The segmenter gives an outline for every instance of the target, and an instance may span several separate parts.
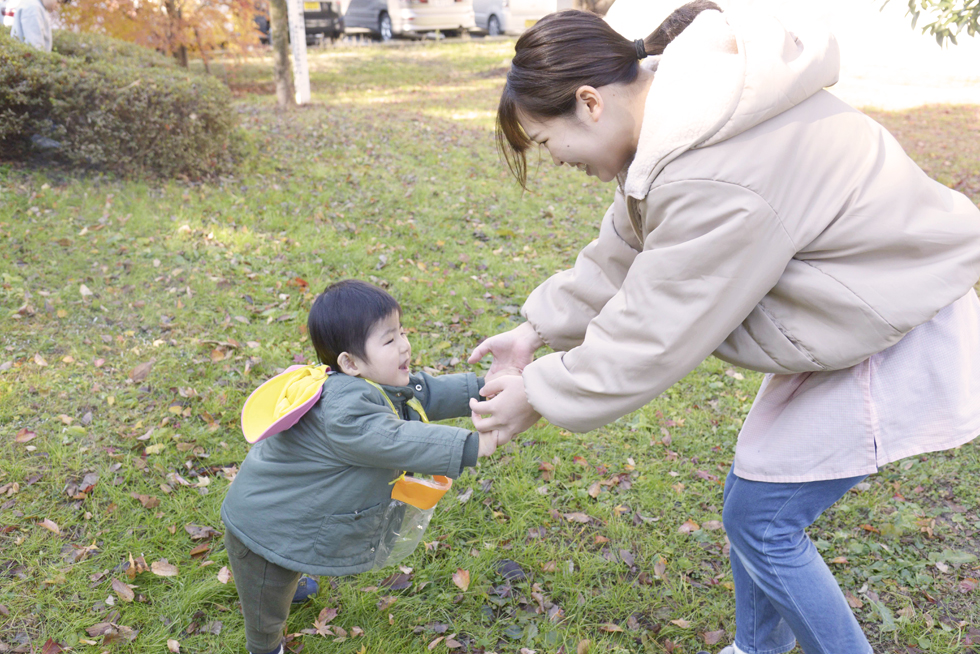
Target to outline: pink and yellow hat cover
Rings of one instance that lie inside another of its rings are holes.
[[[242,410],[242,429],[245,439],[252,444],[279,433],[293,426],[318,400],[322,391],[322,387],[328,376],[329,367],[324,365],[318,366],[308,365],[306,366],[292,366],[262,384],[247,399]]]

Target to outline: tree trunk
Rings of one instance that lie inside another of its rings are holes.
[[[206,73],[210,74],[210,70],[208,57],[204,46],[201,38],[199,29],[195,25],[194,31],[197,42],[201,55]]]
[[[286,0],[269,0],[270,26],[270,39],[273,49],[274,78],[276,88],[277,104],[281,109],[295,104],[295,95],[292,76],[292,72],[289,59],[288,44],[289,30]]]

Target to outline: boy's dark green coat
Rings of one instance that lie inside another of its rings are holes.
[[[470,372],[433,377],[426,374],[411,375],[409,387],[382,387],[400,415],[396,416],[379,389],[361,379],[336,372],[324,384],[321,398],[294,426],[253,446],[228,490],[220,513],[227,528],[256,554],[287,569],[319,575],[341,576],[365,571],[373,567],[383,513],[390,500],[391,482],[405,470],[419,474],[458,477],[464,466],[476,464],[479,435],[462,428],[421,422],[420,417],[405,403],[413,397],[418,398],[431,421],[470,415],[469,398],[477,398],[484,381]]]

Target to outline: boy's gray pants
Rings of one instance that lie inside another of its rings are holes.
[[[289,570],[268,561],[250,550],[226,528],[224,540],[240,601],[245,622],[247,649],[254,654],[263,654],[274,651],[282,642],[291,604],[301,573]]]

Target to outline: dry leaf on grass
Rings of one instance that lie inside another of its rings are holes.
[[[132,602],[135,597],[134,591],[125,583],[115,578],[113,578],[111,582],[111,586],[117,597],[124,602]]]
[[[600,631],[603,631],[608,633],[623,632],[623,628],[618,625],[611,623],[606,623],[599,627]]]
[[[15,437],[15,442],[20,443],[26,443],[34,439],[37,435],[35,432],[31,431],[26,428],[22,428],[22,429],[18,431]]]
[[[590,640],[581,640],[577,645],[576,650],[576,654],[588,654],[590,650]]]
[[[468,588],[470,584],[470,575],[469,571],[460,568],[453,574],[452,579],[455,585],[465,592]]]
[[[45,518],[38,524],[46,529],[47,529],[57,535],[60,535],[60,528],[56,523],[49,519]]]
[[[701,527],[694,520],[688,519],[678,528],[678,532],[685,534],[700,530]]]
[[[170,652],[174,654],[179,654],[180,650],[180,644],[177,640],[171,639],[167,639],[167,647]]]
[[[155,497],[141,494],[131,491],[130,496],[140,502],[144,508],[150,509],[155,508],[160,505],[160,500]]]
[[[165,559],[160,559],[162,560],[155,561],[151,564],[150,569],[156,576],[170,577],[174,577],[178,575],[178,569],[175,565],[171,564]]]
[[[674,620],[669,621],[678,627],[682,629],[687,629],[690,627],[690,623],[686,620],[682,619],[678,619]]]
[[[591,519],[587,514],[579,512],[574,512],[570,513],[562,514],[566,520],[583,524],[590,523]]]
[[[63,651],[65,651],[65,647],[60,643],[57,642],[50,638],[44,643],[44,644],[41,650],[41,654],[58,654]]]
[[[154,361],[152,361],[141,363],[132,369],[129,374],[129,378],[134,382],[140,382],[145,380],[152,368]]]
[[[218,581],[223,584],[226,584],[233,579],[233,573],[228,567],[224,566],[218,571],[217,577]]]
[[[714,645],[718,643],[725,635],[725,631],[723,630],[709,631],[702,634],[705,644],[710,645]]]

